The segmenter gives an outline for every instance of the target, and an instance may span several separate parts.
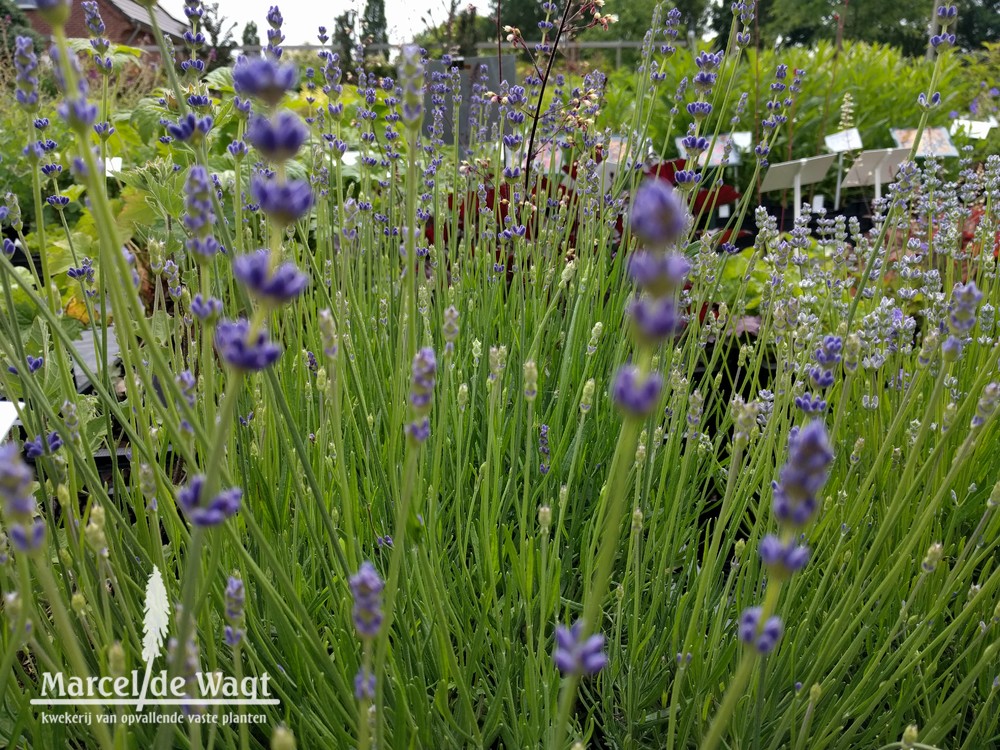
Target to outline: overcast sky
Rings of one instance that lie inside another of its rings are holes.
[[[234,35],[239,42],[245,24],[251,20],[257,24],[262,40],[266,43],[266,13],[271,5],[278,4],[284,18],[284,32],[287,45],[316,43],[316,28],[321,25],[332,28],[335,17],[346,10],[353,8],[359,13],[363,10],[364,0],[333,0],[329,3],[322,0],[204,0],[204,2],[218,2],[221,15],[237,23]],[[429,12],[439,24],[445,17],[444,0],[385,0],[390,41],[397,43],[407,41],[424,28],[421,18]],[[161,0],[161,6],[177,18],[183,20],[183,0]],[[472,4],[477,5],[482,13],[488,5],[488,0],[474,0]],[[462,1],[461,8],[469,3]]]

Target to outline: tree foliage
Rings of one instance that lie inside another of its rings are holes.
[[[33,39],[36,52],[44,50],[44,42],[41,36],[34,31],[29,22],[26,15],[13,0],[0,0],[0,24],[3,28],[3,35],[8,53],[13,53],[16,36],[27,36]]]
[[[388,44],[387,20],[385,13],[385,0],[367,0],[364,9],[361,19],[362,38],[366,45],[383,45]]]
[[[233,34],[237,24],[219,13],[219,3],[206,3],[204,7],[204,14],[201,20],[201,27],[208,40],[211,53],[207,62],[208,71],[229,66],[233,63],[233,54],[238,45]]]
[[[426,29],[414,37],[413,42],[429,50],[432,55],[444,53],[466,57],[477,56],[477,46],[480,42],[495,41],[496,37],[495,21],[492,17],[478,16],[476,7],[470,4],[459,11],[460,0],[448,0],[445,4],[445,21],[436,24],[430,12],[422,18]]]
[[[354,53],[356,13],[351,10],[347,10],[335,17],[332,37],[333,43],[340,57],[340,67],[345,71],[349,71],[353,67]]]
[[[758,0],[755,26],[761,47],[800,45],[809,46],[820,40],[850,40],[893,45],[910,56],[920,56],[926,49],[934,4],[916,3],[901,3],[896,0]],[[957,46],[967,50],[979,49],[986,42],[1000,37],[1000,0],[967,0],[959,5],[958,22],[954,28]],[[714,8],[712,27],[722,38],[727,37],[732,17],[729,2],[723,2]]]
[[[260,47],[260,39],[258,27],[254,21],[250,21],[246,23],[242,32],[242,44],[244,48]]]
[[[524,38],[530,41],[540,39],[540,33],[538,23],[546,17],[542,7],[543,0],[491,0],[490,9],[491,18],[496,18],[498,3],[500,8],[500,24],[519,28]]]

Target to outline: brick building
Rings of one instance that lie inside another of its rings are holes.
[[[148,10],[133,0],[97,0],[100,13],[106,27],[106,37],[113,43],[139,47],[156,46]],[[172,38],[175,43],[181,43],[183,34],[188,28],[187,24],[174,18],[158,5],[153,9],[162,33]],[[84,20],[84,11],[79,2],[73,2],[71,16],[66,28],[67,36],[71,38],[83,38],[89,36]],[[17,0],[17,4],[25,13],[34,29],[45,37],[51,33],[51,27],[40,18],[37,9],[37,0]]]

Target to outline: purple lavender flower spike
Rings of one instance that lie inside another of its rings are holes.
[[[421,121],[423,105],[424,69],[421,57],[421,49],[415,45],[407,45],[402,48],[399,66],[399,82],[403,91],[402,114],[402,120],[410,128],[418,127]]]
[[[629,222],[632,233],[646,245],[658,248],[664,248],[676,242],[685,231],[688,219],[686,207],[682,199],[666,181],[657,179],[650,179],[641,184],[633,197]]]
[[[297,72],[294,65],[281,63],[269,58],[253,58],[241,57],[233,69],[234,90],[242,96],[257,98],[271,106],[278,105],[286,91],[293,89],[297,82]]]
[[[827,480],[829,467],[833,459],[833,453],[824,423],[815,419],[803,428],[793,430],[789,437],[789,453],[787,461],[780,471],[778,480],[773,483],[773,510],[778,521],[801,527],[812,518],[819,506],[817,495]]]
[[[269,367],[280,357],[281,351],[280,347],[270,341],[265,330],[258,330],[251,336],[249,323],[243,319],[238,320],[221,320],[216,328],[215,345],[222,359],[233,368],[244,371],[258,371]]]
[[[787,578],[793,573],[803,568],[809,560],[811,552],[808,546],[796,544],[794,540],[784,543],[775,535],[767,535],[760,541],[759,552],[762,562],[777,578]]]
[[[643,378],[636,366],[626,365],[619,369],[611,389],[612,398],[616,405],[628,415],[634,418],[643,418],[654,408],[660,396],[663,383],[661,374],[655,372],[651,372]]]
[[[25,553],[35,552],[41,548],[45,539],[46,526],[42,520],[35,517],[37,504],[31,489],[35,478],[29,466],[24,462],[16,445],[12,443],[0,444],[0,509],[9,534],[10,540],[17,551]]]
[[[673,299],[668,297],[658,298],[643,297],[630,304],[630,312],[639,340],[649,344],[655,344],[680,332],[683,326],[683,317],[678,311]]]
[[[28,112],[34,112],[37,108],[39,100],[38,89],[38,60],[33,47],[33,41],[30,37],[18,36],[15,40],[14,63],[16,75],[16,87],[15,98],[19,105]]]
[[[422,417],[424,418],[415,420],[407,425],[405,429],[406,434],[416,443],[423,443],[430,437],[430,422],[428,417]]]
[[[276,305],[285,304],[299,295],[308,284],[308,277],[299,271],[293,263],[283,263],[271,271],[271,255],[269,250],[264,249],[237,257],[233,263],[233,275],[254,295]]]
[[[291,224],[303,217],[311,208],[313,203],[312,190],[308,182],[300,180],[291,180],[282,184],[275,180],[255,177],[251,184],[251,194],[253,199],[268,216],[277,223],[283,225]]]
[[[434,350],[429,347],[424,347],[418,351],[414,358],[412,365],[410,404],[416,414],[424,416],[430,409],[435,383],[437,367]]]
[[[366,700],[370,701],[374,699],[376,690],[376,676],[366,667],[362,666],[356,674],[354,680],[354,692],[356,700]]]
[[[245,591],[243,581],[238,577],[232,576],[228,579],[225,591],[225,618],[226,624],[224,632],[225,640],[229,646],[234,647],[240,643],[245,635],[244,624]]]
[[[196,142],[202,139],[212,129],[214,122],[212,117],[207,115],[200,118],[190,112],[178,119],[176,123],[168,124],[166,128],[168,135],[178,142],[185,142],[189,141]],[[96,108],[93,116],[96,116]]]
[[[973,280],[964,285],[959,283],[954,284],[949,310],[949,321],[952,332],[965,334],[975,325],[978,307],[983,298],[983,294],[977,287]]]
[[[177,492],[177,503],[194,525],[201,527],[208,527],[217,526],[237,512],[241,506],[242,490],[238,488],[230,488],[223,490],[214,497],[207,501],[203,498],[205,479],[204,475],[195,475],[188,484]]]
[[[644,250],[638,250],[630,256],[628,266],[629,275],[637,286],[656,296],[664,296],[682,288],[692,266],[687,258],[679,253],[670,252],[665,254]]]
[[[198,293],[192,300],[191,305],[191,313],[202,322],[210,324],[215,322],[221,315],[223,310],[223,304],[220,300],[210,297],[206,299],[202,294]]]
[[[212,228],[216,220],[212,199],[212,187],[207,170],[200,165],[193,165],[190,169],[185,184],[185,213],[182,220],[185,227],[191,235],[186,242],[186,247],[199,262],[206,261],[219,252],[220,246],[212,234]]]
[[[953,335],[949,335],[945,341],[941,345],[942,354],[945,360],[952,361],[957,360],[961,355],[963,348],[963,344],[961,339]]]
[[[80,133],[88,131],[96,120],[98,111],[96,106],[89,103],[83,95],[72,98],[68,98],[57,106],[57,111],[70,128]]]
[[[297,114],[287,110],[283,110],[270,119],[258,115],[251,119],[246,135],[247,141],[252,145],[267,159],[272,162],[283,162],[294,157],[308,137],[309,131]]]
[[[742,612],[738,626],[738,634],[741,641],[752,646],[761,654],[766,654],[773,650],[783,633],[783,624],[779,616],[773,616],[769,618],[761,625],[760,620],[763,613],[761,607],[751,607]]]
[[[809,393],[806,393],[801,396],[797,396],[794,400],[795,406],[807,414],[818,414],[824,412],[827,407],[827,401],[823,399],[818,395],[814,395]]]
[[[352,614],[355,626],[361,638],[368,639],[376,637],[381,627],[383,620],[381,595],[385,584],[370,561],[364,561],[355,575],[350,578],[349,585],[354,601]]]
[[[562,675],[592,675],[597,673],[607,665],[608,660],[604,652],[604,634],[594,634],[581,642],[583,622],[579,619],[568,628],[560,624],[555,627],[555,647],[552,659]]]
[[[31,492],[31,488],[34,478],[32,470],[22,459],[17,447],[14,443],[5,443],[0,448],[0,500],[5,518],[9,520],[26,520],[33,515],[37,506],[35,499]]]

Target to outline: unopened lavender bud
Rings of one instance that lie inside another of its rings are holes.
[[[453,306],[449,306],[443,313],[444,321],[442,327],[443,337],[448,344],[452,344],[457,339],[459,332],[459,311]],[[446,346],[446,351],[451,352]]]
[[[332,359],[336,357],[339,346],[339,340],[334,319],[329,308],[319,311],[318,322],[325,355]]]
[[[738,539],[734,545],[734,557],[737,559],[741,558],[744,552],[746,545],[746,541],[742,539]]]
[[[587,354],[591,355],[595,352],[603,331],[603,323],[598,322],[592,327],[591,336],[588,345]]]
[[[696,388],[689,397],[689,408],[687,418],[687,422],[692,428],[696,427],[700,424],[701,418],[703,412],[704,398],[700,392],[700,390]]]
[[[814,704],[814,705],[818,703],[822,695],[822,689],[820,683],[814,683],[810,690],[810,702]]]
[[[737,395],[733,397],[732,406],[733,417],[737,436],[743,435],[746,439],[757,424],[757,418],[760,408],[759,402],[754,402],[746,403],[741,396]]]
[[[277,726],[272,734],[270,744],[270,750],[296,750],[296,741],[294,735],[290,729],[283,725]]]
[[[523,367],[524,385],[524,397],[529,402],[534,401],[537,396],[538,369],[536,363],[532,360],[525,362]]]
[[[124,676],[126,671],[126,665],[124,649],[119,641],[114,641],[108,648],[107,657],[109,674],[113,677],[117,677]]]
[[[916,724],[910,724],[905,729],[902,736],[901,743],[901,748],[913,748],[918,738],[918,728]]]
[[[1000,384],[993,382],[984,387],[983,391],[977,404],[976,413],[972,419],[971,424],[972,428],[977,428],[982,427],[985,423],[994,413],[1000,400]]]
[[[844,346],[843,361],[845,371],[852,374],[856,369],[858,364],[861,347],[861,339],[855,332],[847,336]]]
[[[499,347],[491,347],[489,351],[489,366],[490,370],[489,381],[496,381],[506,365],[507,349],[505,345]]]
[[[469,391],[467,383],[461,383],[458,389],[457,400],[460,411],[464,411],[468,403],[469,397]]]
[[[987,501],[987,508],[995,508],[1000,506],[1000,480],[995,485]]]
[[[85,537],[88,544],[93,551],[99,555],[103,556],[107,556],[107,541],[104,529],[105,525],[105,512],[102,506],[96,504],[91,510],[88,524],[85,528]]]
[[[861,451],[863,450],[865,441],[863,437],[859,437],[855,443],[850,457],[850,461],[852,464],[856,464],[860,461],[861,455]]]
[[[78,616],[82,616],[86,608],[86,598],[78,591],[71,596],[71,608]]]
[[[925,557],[922,562],[922,569],[926,572],[933,572],[943,557],[943,545],[939,543],[934,543],[929,548]]]
[[[482,343],[479,339],[474,339],[472,343],[472,353],[475,362],[477,365],[482,356]]]
[[[151,467],[144,463],[139,466],[139,478],[140,490],[150,509],[156,511],[156,488],[155,475]]]
[[[957,413],[957,404],[953,402],[946,404],[942,417],[942,426],[944,430],[948,430],[954,423]],[[973,427],[977,426],[973,420]]]
[[[643,519],[643,513],[640,508],[636,508],[632,515],[632,524],[631,528],[634,533],[638,533],[642,529]]]
[[[931,362],[938,347],[940,340],[940,336],[936,330],[931,329],[924,337],[918,359],[918,364],[924,367],[928,366]]]
[[[570,261],[565,267],[561,274],[560,287],[565,287],[570,283],[574,275],[576,267],[575,261]]]
[[[591,409],[596,385],[595,380],[591,378],[584,384],[580,404],[580,409],[581,413],[586,414]]]
[[[551,526],[552,518],[552,513],[551,508],[547,505],[543,505],[539,507],[538,514],[538,519],[539,525],[543,532],[547,532]]]
[[[12,228],[19,233],[23,230],[23,224],[21,210],[19,204],[18,196],[12,192],[7,192],[4,196],[4,203],[8,210],[7,220]]]

